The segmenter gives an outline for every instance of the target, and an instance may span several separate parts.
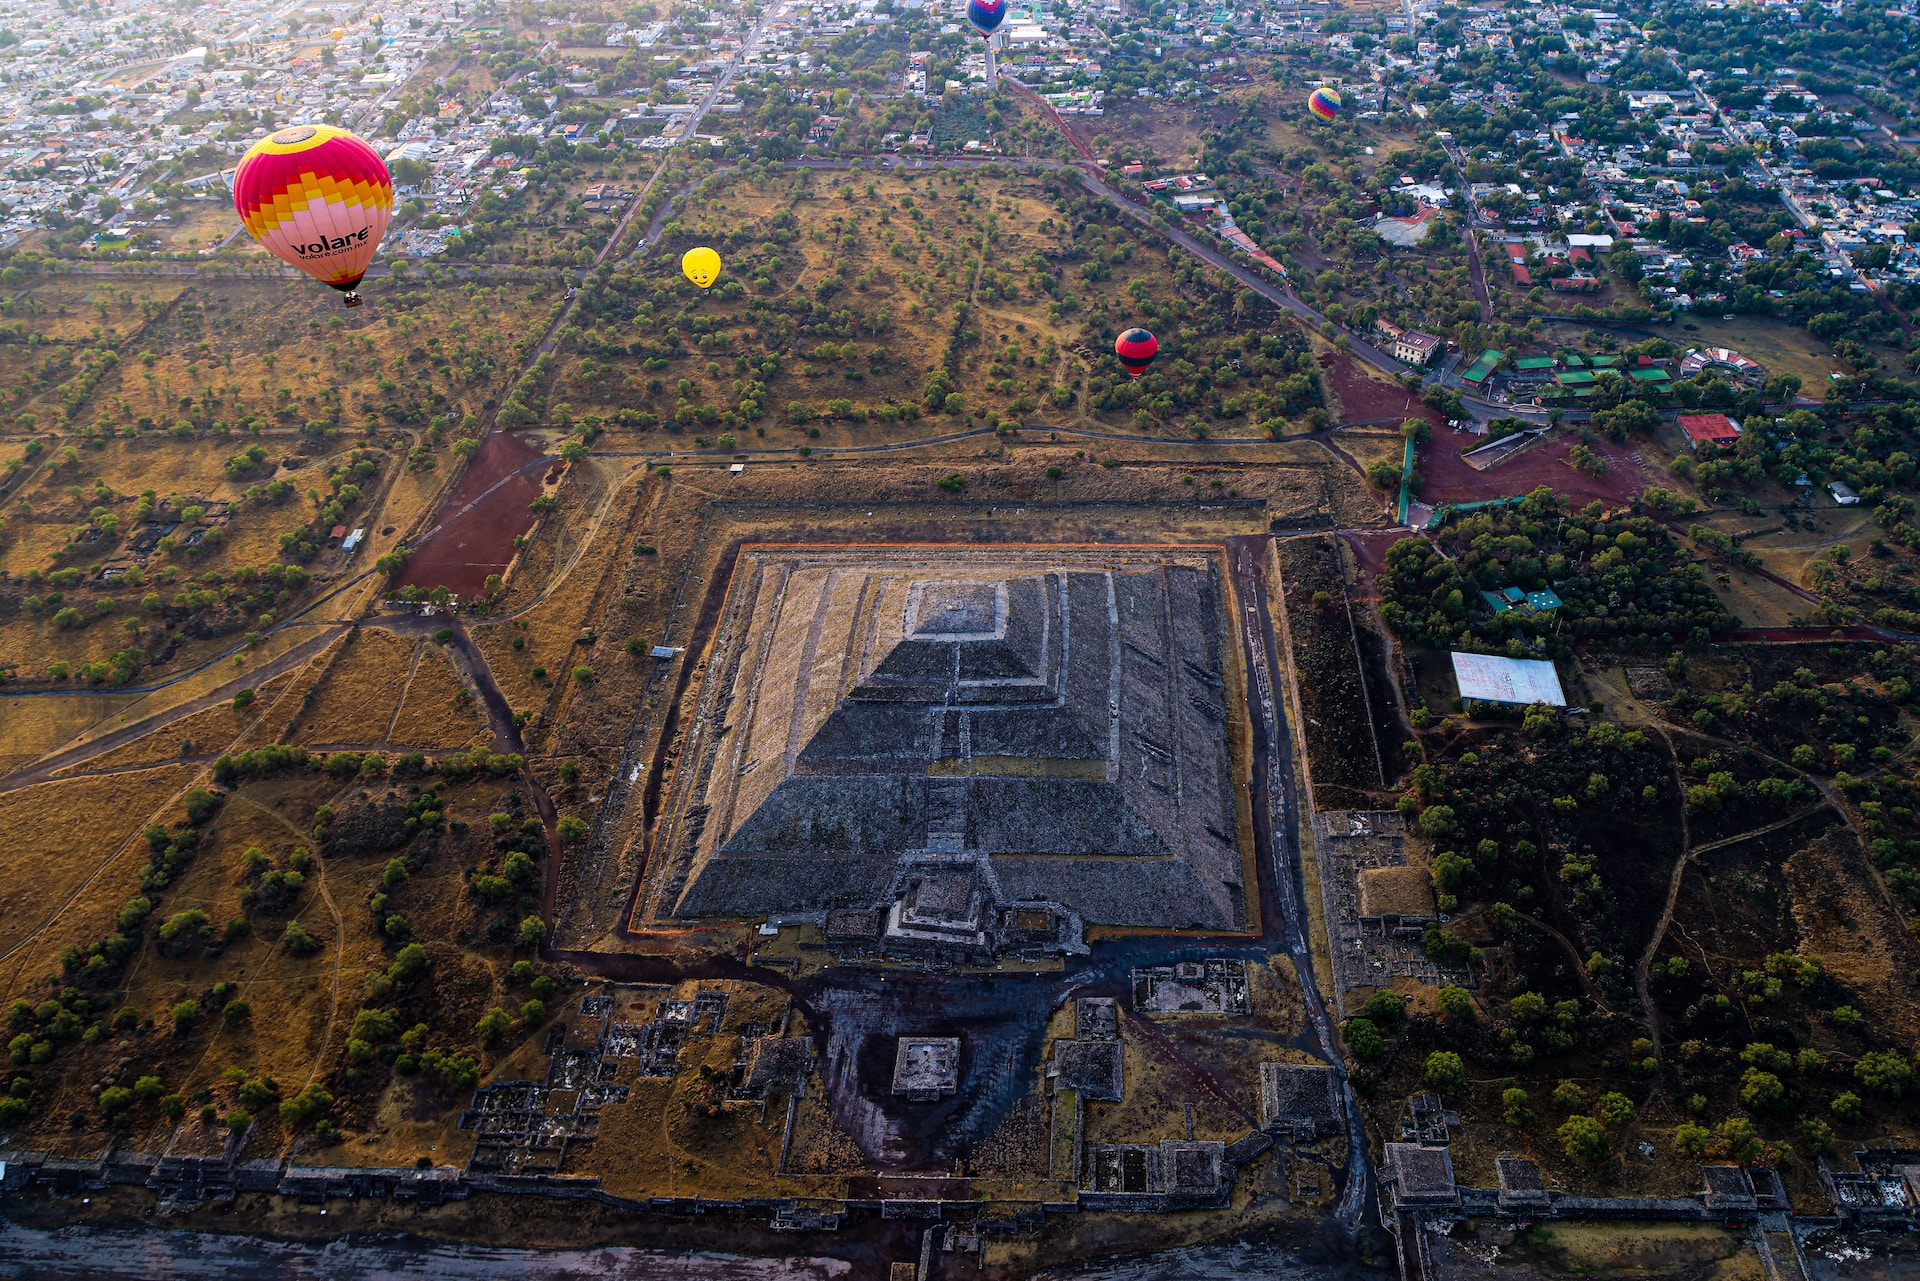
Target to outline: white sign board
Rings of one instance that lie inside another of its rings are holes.
[[[1567,705],[1553,662],[1533,660],[1518,660],[1496,656],[1453,652],[1451,656],[1460,696],[1465,699],[1514,704],[1543,704],[1556,707]]]

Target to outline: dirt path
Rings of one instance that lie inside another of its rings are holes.
[[[1635,991],[1647,1015],[1651,1040],[1655,1046],[1656,1058],[1660,1054],[1661,1032],[1657,1007],[1651,998],[1648,986],[1650,967],[1670,926],[1687,867],[1695,856],[1743,842],[1792,825],[1828,807],[1829,801],[1823,798],[1819,803],[1804,807],[1777,821],[1736,835],[1693,847],[1683,830],[1683,848],[1673,867],[1663,908],[1646,948],[1636,962],[1633,974]]]
[[[119,767],[99,773],[135,772],[142,769],[166,768],[179,763],[196,763],[202,765],[187,781],[144,819],[119,846],[100,863],[86,879],[35,928],[0,954],[0,963],[21,951],[53,925],[79,897],[124,856],[138,839],[143,839],[145,826],[171,810],[190,789],[208,778],[206,766],[214,758],[202,756],[171,761],[164,760],[148,764]],[[258,714],[244,726],[239,735],[228,746],[228,750],[242,742],[256,730],[274,706],[282,700],[277,698],[269,706],[261,708]],[[0,792],[9,791],[29,784],[17,773],[0,784]],[[132,734],[136,737],[152,730],[137,725],[110,737],[119,739],[120,733]],[[8,981],[9,991],[18,984],[20,966],[16,966]],[[40,765],[35,767],[27,773],[39,776],[28,781],[47,781]],[[77,759],[89,759],[92,753]]]
[[[310,1084],[317,1074],[329,1044],[333,1022],[337,1014],[339,986],[344,950],[344,933],[342,921],[325,886],[324,863],[316,857],[314,861],[314,888],[332,913],[336,928],[335,962],[327,1023],[327,1032],[305,1084]],[[308,839],[280,813],[247,797],[236,797],[233,803],[244,804],[286,827],[298,843],[305,843]],[[279,952],[284,940],[284,933],[270,945],[268,953],[240,985],[244,997],[246,984],[263,972]],[[218,1041],[217,1037],[210,1039],[194,1070],[203,1065]]]
[[[407,675],[402,683],[401,690],[388,725],[381,737],[382,744],[390,743],[401,711],[405,704],[411,685],[426,649],[425,642],[418,642],[415,646]]]
[[[1560,944],[1574,962],[1573,969],[1587,995],[1603,1012],[1612,1013],[1595,983],[1587,971],[1585,958],[1581,957],[1577,948],[1565,935],[1544,921],[1515,909],[1514,916],[1519,920],[1539,930]]]

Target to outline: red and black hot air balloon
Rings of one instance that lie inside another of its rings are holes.
[[[1142,375],[1154,360],[1158,351],[1158,342],[1152,334],[1143,328],[1133,327],[1124,332],[1115,340],[1114,353],[1135,379]]]

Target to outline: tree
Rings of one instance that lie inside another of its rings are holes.
[[[1636,1111],[1630,1099],[1621,1093],[1609,1091],[1598,1099],[1594,1107],[1594,1116],[1610,1128],[1617,1128],[1631,1123],[1636,1118]]]
[[[1862,1085],[1875,1092],[1897,1099],[1912,1086],[1914,1075],[1913,1070],[1902,1055],[1890,1050],[1877,1050],[1863,1054],[1855,1066],[1854,1076]]]
[[[1755,1067],[1749,1067],[1743,1074],[1740,1091],[1742,1104],[1752,1111],[1761,1112],[1771,1112],[1781,1110],[1785,1104],[1785,1089],[1779,1077],[1774,1074]]]
[[[1347,1021],[1342,1030],[1342,1038],[1355,1059],[1365,1062],[1377,1059],[1383,1051],[1384,1039],[1377,1025],[1369,1018],[1357,1017]]]
[[[1611,1146],[1604,1128],[1593,1117],[1577,1115],[1568,1118],[1558,1129],[1557,1134],[1568,1157],[1583,1164],[1596,1165],[1606,1160],[1611,1154]]]
[[[1677,1127],[1674,1136],[1674,1143],[1677,1150],[1690,1157],[1697,1157],[1702,1155],[1712,1138],[1712,1131],[1705,1127],[1688,1121]]]
[[[320,943],[296,919],[289,922],[283,937],[289,952],[298,957],[304,957],[318,950]]]
[[[1454,985],[1448,985],[1439,990],[1437,1001],[1442,1015],[1451,1022],[1471,1022],[1476,1012],[1471,996],[1463,989]]]
[[[1506,1124],[1512,1128],[1523,1129],[1531,1125],[1537,1117],[1531,1105],[1530,1096],[1526,1090],[1515,1087],[1504,1090],[1502,1094],[1503,1118]]]
[[[1752,1122],[1745,1117],[1734,1117],[1721,1122],[1715,1129],[1715,1139],[1708,1149],[1709,1153],[1745,1165],[1757,1160],[1763,1155],[1765,1148]]]
[[[475,1024],[475,1032],[483,1044],[493,1044],[512,1025],[512,1018],[498,1005],[490,1008]]]
[[[543,919],[537,916],[528,916],[519,923],[519,939],[522,946],[537,947],[545,941],[549,929]]]
[[[1458,1091],[1464,1088],[1466,1083],[1465,1067],[1460,1055],[1452,1051],[1436,1050],[1428,1055],[1424,1071],[1425,1084],[1431,1089],[1441,1091]]]
[[[1529,991],[1519,994],[1509,1002],[1509,1010],[1515,1021],[1524,1024],[1538,1023],[1547,1016],[1549,1009],[1546,999],[1538,993]]]
[[[591,831],[591,825],[577,816],[568,815],[560,818],[557,824],[557,831],[563,841],[574,844],[585,838]]]
[[[1830,1109],[1837,1119],[1847,1122],[1859,1121],[1863,1111],[1863,1104],[1859,1095],[1849,1090],[1836,1096],[1830,1103]]]

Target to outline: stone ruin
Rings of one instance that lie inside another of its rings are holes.
[[[639,919],[817,914],[833,946],[957,961],[988,961],[1005,952],[1080,952],[1081,921],[1125,926],[1243,929],[1247,916],[1228,727],[1242,700],[1227,676],[1224,569],[1220,548],[1164,546],[751,546],[742,547],[635,912]]]
[[[1284,1135],[1297,1141],[1308,1141],[1341,1133],[1345,1125],[1340,1083],[1335,1069],[1330,1065],[1267,1062],[1260,1065],[1261,1128],[1270,1133]]]
[[[932,1102],[957,1092],[961,1043],[958,1038],[920,1037],[900,1037],[897,1044],[896,1060],[892,1081],[892,1093],[916,1102]]]
[[[1152,1014],[1200,1013],[1250,1015],[1252,1008],[1245,961],[1210,957],[1202,961],[1179,962],[1171,966],[1140,967],[1132,971],[1133,1002],[1137,1012]]]

